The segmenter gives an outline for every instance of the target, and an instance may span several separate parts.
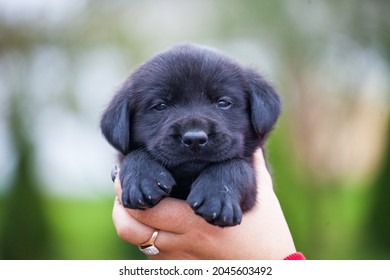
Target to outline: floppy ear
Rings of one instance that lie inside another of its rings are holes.
[[[251,119],[252,125],[257,135],[260,139],[264,139],[270,131],[271,131],[279,116],[280,115],[281,105],[280,99],[278,95],[271,85],[266,82],[258,73],[251,69],[247,69],[247,77],[249,85],[248,89],[250,105],[251,115]]]
[[[113,99],[110,103],[103,115],[100,124],[102,132],[105,137],[109,143],[123,154],[127,154],[130,150],[130,111],[128,99],[128,95],[124,87]]]

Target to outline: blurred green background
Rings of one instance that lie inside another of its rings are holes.
[[[119,85],[134,68],[155,53],[180,42],[192,42],[217,48],[244,63],[257,67],[278,89],[283,99],[283,113],[268,146],[275,187],[297,246],[310,259],[390,259],[390,169],[389,128],[390,2],[385,0],[364,1],[276,0],[156,1],[28,0],[1,0],[0,5],[0,259],[143,259],[136,248],[119,239],[112,224],[111,213],[114,196],[110,175],[111,166],[115,163],[115,152],[105,141],[99,132],[99,120],[102,111]]]

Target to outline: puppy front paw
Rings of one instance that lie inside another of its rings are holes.
[[[175,181],[171,174],[161,165],[151,160],[145,160],[143,161],[127,162],[124,168],[121,169],[120,177],[122,186],[122,203],[126,208],[137,209],[143,209],[152,207],[157,204],[160,200],[169,195],[175,183]]]
[[[125,207],[133,209],[143,209],[152,207],[157,204],[160,200],[169,195],[170,192],[175,183],[174,179],[172,178],[165,180],[161,178],[163,176],[147,177],[143,177],[143,175],[138,176],[130,177],[125,178],[122,183],[123,184],[122,195],[122,202]]]
[[[242,219],[242,211],[238,200],[230,191],[226,186],[219,189],[219,191],[210,191],[210,187],[206,188],[199,185],[194,187],[187,199],[187,203],[192,207],[196,214],[202,216],[208,223],[219,226],[223,227],[230,226],[234,226],[240,224]]]

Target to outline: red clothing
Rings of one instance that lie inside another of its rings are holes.
[[[283,259],[286,260],[306,260],[305,256],[300,252],[295,252],[297,253],[294,253],[290,255]]]

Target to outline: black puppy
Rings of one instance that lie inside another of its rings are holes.
[[[185,199],[198,215],[202,215],[207,222],[220,226],[233,226],[241,222],[243,212],[250,210],[255,205],[256,193],[256,182],[252,162],[252,155],[256,148],[263,147],[266,136],[272,129],[280,113],[280,100],[272,87],[254,70],[242,66],[216,51],[188,44],[175,47],[152,58],[133,72],[110,103],[101,120],[101,129],[108,142],[122,154],[120,177],[123,190],[122,201],[125,208],[142,209],[154,206],[163,198],[169,196]]]

